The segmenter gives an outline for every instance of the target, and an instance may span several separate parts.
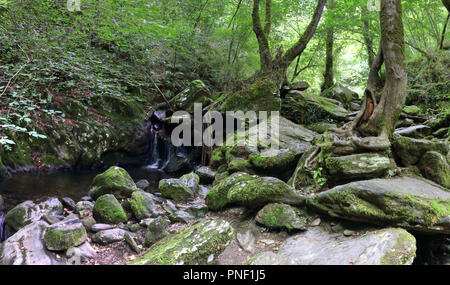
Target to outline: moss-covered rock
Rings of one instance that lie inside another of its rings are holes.
[[[200,178],[196,173],[192,172],[191,173],[184,175],[181,178],[180,176],[180,181],[186,185],[194,194],[198,194],[200,191],[200,187],[199,182],[200,184]]]
[[[307,205],[320,212],[331,216],[358,222],[364,222],[383,225],[391,225],[424,232],[450,233],[450,193],[444,188],[440,188],[435,184],[421,179],[410,177],[403,177],[392,179],[377,179],[354,182],[337,187],[308,198]]]
[[[124,210],[114,195],[110,194],[105,194],[97,199],[94,205],[93,216],[97,222],[112,224],[126,223],[128,219],[126,214]]]
[[[199,168],[194,172],[199,176],[200,182],[200,183],[207,184],[212,184],[214,181],[216,174],[216,172],[209,168],[204,166],[203,166]]]
[[[427,152],[421,159],[419,167],[423,176],[445,187],[450,189],[450,167],[445,156],[437,152]]]
[[[145,245],[148,246],[167,235],[165,231],[169,224],[164,218],[160,217],[158,217],[147,222],[147,230],[145,234]]]
[[[386,175],[390,165],[390,160],[388,157],[378,154],[363,153],[365,154],[360,154],[336,157],[330,157],[325,160],[327,170],[331,176],[330,178],[339,181],[358,179],[378,178]]]
[[[252,166],[258,173],[279,177],[282,179],[287,180],[290,178],[302,154],[294,150],[290,149],[286,149],[279,151],[276,155],[270,156],[265,156],[258,154],[249,154],[249,161]]]
[[[399,160],[403,166],[409,166],[417,164],[421,158],[426,152],[431,151],[439,152],[445,156],[448,152],[449,146],[447,142],[440,140],[434,140],[416,139],[394,134],[393,146],[394,154]]]
[[[163,197],[171,199],[178,202],[185,202],[191,200],[195,197],[195,193],[189,188],[179,179],[164,179],[159,182],[159,190],[161,193]]]
[[[90,187],[89,191],[89,195],[95,200],[99,197],[106,194],[113,194],[116,198],[120,199],[127,198],[131,197],[132,193],[139,190],[133,180],[125,169],[119,167],[113,166],[106,171],[96,176],[93,181]]]
[[[420,112],[420,108],[418,106],[412,105],[410,106],[406,106],[403,108],[403,112],[409,115],[418,115]]]
[[[324,96],[338,101],[342,103],[347,107],[348,107],[351,102],[359,99],[359,95],[355,92],[346,87],[341,84],[337,83],[334,87],[329,90],[328,90],[323,94]]]
[[[155,216],[155,206],[154,202],[152,198],[152,195],[143,191],[134,191],[131,198],[129,201],[133,213],[136,218],[140,220],[150,217]]]
[[[286,229],[290,231],[293,230],[306,230],[307,217],[299,217],[299,211],[291,206],[285,204],[273,203],[274,204],[269,204],[259,211],[256,217],[256,221],[260,224],[268,228],[273,229]]]
[[[78,246],[82,244],[86,241],[87,237],[86,231],[79,219],[75,218],[74,219],[64,220],[60,222],[47,227],[44,233],[44,241],[47,249],[53,251],[60,251],[69,249],[69,248]]]
[[[229,162],[228,165],[227,169],[229,173],[244,172],[248,173],[252,173],[254,172],[252,169],[252,164],[247,160],[240,158],[236,158]]]
[[[178,233],[170,235],[161,240],[155,244],[141,257],[127,264],[130,265],[199,265],[212,263],[228,245],[234,239],[234,230],[228,222],[217,220],[213,221],[202,221]]]

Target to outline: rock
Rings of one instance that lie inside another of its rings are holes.
[[[368,233],[360,237],[349,239],[342,239],[335,235],[331,235],[322,231],[317,228],[313,228],[302,234],[287,239],[282,245],[278,253],[268,252],[260,254],[252,258],[248,263],[254,265],[365,265],[411,265],[416,255],[416,241],[414,237],[403,229],[391,228]]]
[[[438,152],[444,155],[448,154],[449,146],[445,141],[434,140],[430,140],[418,139],[410,138],[398,135],[394,135],[394,139],[393,146],[394,153],[399,160],[403,166],[409,166],[417,164],[421,158],[425,153],[429,151],[433,151]]]
[[[236,239],[240,247],[245,251],[250,253],[254,251],[256,242],[256,238],[252,231],[250,230],[249,230],[242,232],[238,232],[236,235]]]
[[[171,214],[177,211],[178,210],[176,206],[169,200],[167,200],[163,205],[164,210],[168,213]]]
[[[159,217],[148,221],[147,226],[147,230],[145,234],[145,246],[149,246],[156,241],[161,239],[166,236],[166,232],[165,231],[168,226],[168,222],[161,217]]]
[[[71,211],[74,211],[75,209],[75,205],[76,205],[74,201],[72,201],[74,200],[68,197],[65,197],[61,199],[61,201],[64,207]]]
[[[412,119],[406,118],[404,119],[399,120],[396,126],[398,128],[405,128],[410,127],[414,125],[414,121]]]
[[[134,233],[139,232],[137,231],[141,230],[141,228],[140,224],[128,224],[128,230]]]
[[[273,203],[266,205],[263,209],[259,211],[256,217],[256,221],[260,224],[268,228],[273,229],[286,229],[290,231],[293,230],[306,230],[306,226],[307,220],[305,217],[299,217],[298,211],[294,208],[288,205],[284,204]]]
[[[6,231],[10,236],[25,226],[36,222],[40,220],[46,215],[61,215],[63,211],[63,206],[60,201],[56,198],[48,198],[41,202],[36,204],[31,201],[26,201],[18,205],[12,209],[6,214],[4,222]]]
[[[60,222],[47,227],[44,233],[44,241],[47,249],[53,251],[60,251],[69,249],[69,248],[78,246],[84,243],[87,238],[87,234],[85,229],[79,219],[70,219],[68,220],[64,220]]]
[[[298,91],[290,91],[283,102],[281,115],[286,118],[298,124],[311,124],[330,119],[341,121],[346,121],[349,112],[341,106],[337,102],[332,99],[320,96],[314,96]]]
[[[197,202],[197,201],[195,202],[190,204],[182,208],[186,211],[186,212],[193,216],[197,218],[200,218],[206,215],[208,211],[208,209],[206,205],[202,202]]]
[[[249,159],[250,164],[252,165],[252,169],[254,169],[259,173],[278,177],[283,180],[287,181],[291,177],[300,158],[303,152],[298,152],[294,150],[290,149],[283,149],[276,154],[278,155],[266,157],[259,154],[250,154]]]
[[[89,195],[95,200],[99,197],[106,194],[113,194],[116,198],[120,199],[127,198],[131,197],[132,193],[138,190],[133,180],[127,172],[122,168],[114,166],[109,168],[108,170],[103,173],[96,176],[93,181],[90,187],[89,191]]]
[[[290,87],[292,90],[305,91],[310,88],[310,84],[307,82],[303,81],[299,81],[290,84]]]
[[[172,199],[177,202],[185,202],[193,199],[195,196],[194,192],[189,188],[179,179],[164,179],[159,182],[159,190],[161,193],[163,197],[167,198]]]
[[[331,176],[330,179],[342,181],[348,180],[381,177],[385,175],[390,167],[390,160],[388,157],[378,154],[363,153],[365,154],[358,154],[346,156],[334,157],[330,157],[326,159],[326,168]]]
[[[428,152],[422,156],[419,166],[423,176],[445,187],[450,189],[450,167],[448,163],[446,158],[441,154],[437,152]]]
[[[424,138],[432,134],[432,129],[429,127],[425,125],[418,125],[416,126],[408,127],[396,129],[394,133],[398,135],[401,135],[406,137],[417,138]]]
[[[155,209],[155,205],[153,201],[152,195],[143,191],[135,191],[132,195],[131,199],[129,201],[133,213],[135,217],[139,220],[145,219],[146,218],[158,216]]]
[[[318,218],[316,219],[310,224],[312,227],[316,227],[320,225],[321,224],[321,220],[322,219]]]
[[[90,216],[89,216],[87,217],[86,217],[82,219],[81,218],[81,223],[82,223],[86,230],[91,230],[92,226],[96,224],[96,222],[94,218]]]
[[[218,110],[222,112],[231,111],[243,111],[244,113],[250,111],[280,111],[281,105],[280,91],[278,85],[268,80],[261,80],[261,81],[254,83],[241,91],[233,94],[223,96],[218,100],[223,102],[219,105]]]
[[[212,221],[202,221],[178,233],[169,235],[156,243],[140,258],[129,263],[131,265],[149,265],[153,264],[166,265],[186,265],[205,264],[212,263],[230,243],[234,237],[234,230],[228,222],[217,220]]]
[[[208,167],[203,166],[199,168],[194,172],[199,176],[200,182],[200,183],[207,184],[212,184],[215,178],[216,172],[211,169]]]
[[[99,232],[94,235],[93,234],[92,240],[96,243],[100,244],[105,245],[121,241],[125,240],[124,239],[125,234],[128,234],[134,238],[135,234],[122,229],[116,229],[112,229],[106,230]]]
[[[110,194],[106,194],[98,198],[94,206],[93,212],[93,216],[95,220],[100,222],[112,224],[126,223],[128,219],[126,214],[124,210],[114,195]]]
[[[92,211],[94,207],[94,204],[92,202],[88,201],[79,201],[75,206],[75,211],[78,213],[80,213],[84,211]]]
[[[409,115],[418,115],[420,111],[420,108],[414,105],[410,105],[412,106],[406,106],[403,108],[403,112]]]
[[[412,177],[401,177],[393,179],[376,179],[354,182],[339,186],[311,197],[307,201],[307,205],[317,211],[331,216],[353,221],[384,225],[396,226],[423,232],[450,233],[450,193],[429,181]]]
[[[43,232],[48,225],[45,221],[38,221],[23,227],[13,235],[7,239],[7,240],[0,244],[0,265],[55,265],[59,263],[56,260],[46,249],[41,237]]]
[[[140,248],[137,244],[134,238],[132,237],[127,233],[125,233],[124,238],[125,242],[127,243],[134,252],[138,253],[140,252]]]
[[[193,172],[190,173],[185,175],[180,178],[180,181],[186,185],[192,192],[192,193],[197,194],[200,192],[199,183],[200,183],[200,179],[198,175]]]
[[[361,105],[359,101],[353,101],[352,103],[351,101],[349,107],[351,111],[357,111],[361,110]]]
[[[108,230],[113,228],[113,226],[109,224],[96,224],[91,227],[91,231],[95,233],[102,231]]]
[[[173,222],[189,223],[194,221],[195,219],[195,217],[185,211],[181,210],[179,210],[169,216],[169,219]]]
[[[41,219],[45,221],[51,225],[59,222],[65,218],[61,215],[48,214],[44,214]]]
[[[433,136],[437,138],[443,138],[450,137],[450,128],[442,128],[438,130],[433,133]]]
[[[180,153],[177,153],[170,156],[167,162],[162,169],[165,172],[174,174],[175,173],[179,173],[183,172],[184,173],[188,172],[192,170],[192,166],[187,157]]]
[[[136,187],[140,189],[145,191],[146,190],[150,187],[150,184],[148,180],[144,179],[141,180],[136,183]]]
[[[180,111],[178,110],[186,111],[190,113],[194,113],[194,103],[202,103],[204,107],[208,104],[212,102],[211,95],[210,91],[204,83],[200,80],[196,80],[191,82],[187,88],[174,97],[169,101],[171,108],[175,111]]]
[[[347,106],[354,100],[358,100],[359,99],[359,95],[355,92],[344,86],[338,83],[328,92],[325,92],[325,96],[333,99],[337,100]]]
[[[347,237],[353,236],[355,233],[354,231],[348,230],[344,230],[343,235]]]
[[[89,242],[86,242],[81,245],[77,247],[74,247],[70,248],[66,251],[66,255],[68,258],[68,264],[76,265],[80,265],[81,261],[85,262],[90,259],[94,259],[98,257],[96,252],[90,244]]]
[[[424,123],[426,125],[432,128],[433,131],[436,131],[442,128],[448,128],[450,124],[450,111],[445,111],[447,112],[442,113],[435,117],[430,119]]]
[[[84,196],[79,200],[82,201],[92,201],[92,197],[90,196]]]
[[[311,130],[320,134],[322,134],[326,132],[332,128],[337,128],[337,125],[335,124],[323,122],[319,122],[317,123],[311,124],[306,126],[307,129]]]

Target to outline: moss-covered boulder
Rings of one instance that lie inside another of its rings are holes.
[[[193,80],[189,85],[189,86],[169,101],[171,108],[176,111],[180,110],[185,111],[192,113],[194,112],[194,103],[201,103],[205,107],[212,102],[210,90],[207,87],[201,80]]]
[[[312,228],[304,233],[291,237],[284,242],[277,253],[269,252],[265,252],[257,255],[249,260],[248,264],[255,265],[349,265],[353,264],[358,265],[411,265],[416,255],[416,241],[414,237],[406,231],[402,229],[392,228],[369,232],[361,237],[351,238],[347,238],[326,232],[317,228]]]
[[[359,95],[355,92],[346,87],[339,83],[329,90],[325,91],[323,95],[326,97],[331,98],[340,102],[347,106],[353,101],[359,99]]]
[[[403,166],[409,166],[417,164],[425,153],[429,151],[433,151],[441,153],[445,156],[448,152],[449,148],[449,144],[447,142],[440,140],[434,140],[416,139],[394,134],[393,138],[393,148],[395,156],[397,157]]]
[[[296,209],[289,205],[276,203],[272,203],[267,205],[257,213],[256,221],[260,224],[268,228],[273,229],[286,229],[290,231],[293,230],[306,230],[307,218],[299,215],[300,211]]]
[[[194,172],[199,176],[200,182],[200,183],[207,184],[211,184],[213,183],[215,178],[216,172],[212,170],[212,169],[208,167],[203,166],[199,168]]]
[[[78,246],[82,244],[86,241],[87,237],[87,233],[82,223],[76,218],[65,220],[58,223],[52,225],[46,228],[44,234],[44,239],[45,245],[48,250],[55,251],[60,251],[69,249],[69,248]]]
[[[406,106],[403,108],[403,112],[406,114],[411,115],[418,115],[420,112],[420,108],[418,106],[412,105],[410,106]]]
[[[325,160],[326,167],[331,177],[329,178],[340,181],[358,179],[365,179],[382,177],[386,175],[390,165],[390,159],[387,157],[380,154],[375,154],[365,153],[363,154],[358,154],[346,156],[330,157]]]
[[[342,121],[346,120],[348,113],[346,109],[339,105],[339,103],[332,99],[315,95],[314,96],[300,91],[291,91],[286,97],[283,103],[281,112],[282,116],[298,124],[311,124],[326,120],[333,120]]]
[[[413,230],[425,232],[450,233],[450,192],[427,180],[411,177],[401,177],[393,179],[377,179],[354,182],[342,185],[308,198],[307,205],[316,211],[336,217],[353,221],[384,225],[397,226]]]
[[[302,154],[294,150],[290,149],[284,149],[271,156],[264,156],[260,154],[249,154],[249,161],[253,169],[255,169],[257,173],[279,177],[286,181],[290,178],[295,169],[296,165]]]
[[[134,191],[129,202],[133,213],[136,218],[140,220],[154,216],[156,216],[155,209],[155,204],[153,200],[152,195],[143,191]]]
[[[147,230],[145,234],[145,245],[148,246],[160,239],[161,239],[166,236],[166,232],[165,231],[169,224],[164,218],[160,217],[147,221]]]
[[[241,111],[245,112],[250,111],[280,111],[281,105],[281,100],[278,86],[270,80],[261,80],[251,85],[239,92],[233,94],[225,95],[218,100],[223,100],[218,109],[223,112],[230,111]]]
[[[445,187],[450,189],[450,167],[445,156],[437,152],[428,152],[424,155],[423,155],[419,164],[419,167],[423,176]]]
[[[234,231],[229,222],[218,220],[212,221],[202,221],[178,233],[169,235],[156,243],[141,257],[127,264],[130,265],[200,265],[211,264],[222,252],[234,238]]]
[[[240,158],[235,158],[228,163],[227,168],[228,172],[232,174],[233,173],[239,172],[254,173],[253,168],[252,170],[252,165],[248,160]]]
[[[198,194],[200,191],[200,187],[199,182],[200,184],[200,178],[196,173],[192,172],[191,173],[184,175],[181,177],[180,178],[181,182],[185,184],[194,194]]]
[[[110,194],[106,194],[98,198],[94,205],[93,216],[97,222],[112,224],[126,223],[128,219],[126,214],[124,210],[114,195]]]
[[[195,193],[184,183],[179,179],[164,179],[159,182],[159,190],[164,198],[172,199],[177,202],[185,202],[191,200],[195,197]]]
[[[130,176],[127,171],[119,167],[113,166],[103,173],[100,174],[95,177],[90,187],[89,191],[89,195],[95,200],[99,197],[106,194],[113,194],[116,198],[120,199],[127,198],[131,197],[132,193],[139,190],[133,180]]]

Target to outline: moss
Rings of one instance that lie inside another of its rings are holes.
[[[45,230],[44,239],[45,244],[48,250],[53,250],[58,250],[56,251],[66,250],[72,247],[81,245],[87,238],[87,234],[85,228],[82,226],[75,230],[68,230],[68,231],[57,229],[53,227],[49,227]]]
[[[225,149],[222,147],[218,147],[220,148],[215,148],[212,153],[210,161],[210,165],[211,167],[216,169],[220,166],[226,163],[224,152]]]
[[[173,199],[174,201],[181,202],[190,200],[194,198],[194,191],[189,188],[181,181],[178,179],[164,179],[159,182],[159,190],[161,193],[163,197]]]
[[[287,230],[300,229],[306,229],[305,225],[306,225],[307,220],[304,216],[300,218],[295,210],[291,206],[283,204],[274,203],[266,205],[263,209],[259,211],[256,217],[256,221],[261,224],[269,228],[274,229],[286,228]]]
[[[399,237],[397,237],[395,245],[392,250],[388,251],[386,255],[381,258],[381,265],[407,265],[412,263],[415,257],[416,249],[416,241],[415,237],[404,230],[397,229],[402,232]],[[414,247],[411,249],[410,247]]]
[[[124,210],[120,204],[114,196],[110,194],[106,194],[98,198],[94,205],[93,214],[95,220],[98,221],[113,224],[126,223],[128,219],[126,214]]]
[[[154,204],[152,198],[142,191],[137,191],[132,194],[131,200],[130,198],[129,201],[133,213],[137,219],[144,219],[148,217],[151,213],[151,208]]]
[[[94,200],[100,196],[106,194],[112,194],[119,198],[129,198],[133,192],[138,190],[133,180],[125,169],[119,167],[113,166],[103,173],[96,176],[93,181],[90,187],[89,194]]]
[[[228,165],[228,171],[229,173],[242,172],[252,173],[252,166],[248,160],[240,159],[234,159],[236,160],[232,160]]]

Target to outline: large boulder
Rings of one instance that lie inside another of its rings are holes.
[[[359,99],[359,95],[355,92],[344,86],[340,84],[336,84],[332,89],[327,92],[325,92],[325,96],[331,98],[340,102],[347,106],[353,101]]]
[[[58,263],[51,253],[47,251],[41,238],[44,230],[49,225],[43,221],[37,221],[22,228],[4,242],[0,244],[0,265],[56,265]]]
[[[438,140],[433,140],[417,139],[406,137],[399,135],[394,135],[393,147],[394,153],[399,159],[403,166],[409,166],[417,164],[421,158],[425,153],[429,151],[433,151],[438,152],[444,155],[448,153],[449,148],[449,144],[447,142]]]
[[[185,202],[191,200],[195,197],[195,193],[184,183],[179,179],[164,179],[159,182],[159,190],[164,198],[172,199],[177,202]]]
[[[112,224],[126,223],[128,219],[126,214],[123,208],[114,195],[110,194],[106,194],[98,198],[94,206],[93,212],[93,216],[97,222]]]
[[[63,212],[63,206],[60,201],[56,198],[48,198],[41,202],[37,203],[30,201],[26,201],[18,205],[12,209],[6,214],[4,222],[6,230],[9,236],[13,234],[25,226],[41,220],[42,217],[46,216],[57,215],[61,215]]]
[[[171,108],[175,111],[181,110],[186,111],[190,113],[194,113],[194,103],[199,103],[203,104],[203,107],[208,104],[212,102],[210,90],[207,87],[201,80],[193,80],[189,85],[189,86],[169,101]]]
[[[403,229],[391,228],[367,233],[363,236],[355,238],[346,239],[341,236],[333,235],[316,228],[312,228],[306,232],[287,239],[282,245],[278,253],[266,252],[253,257],[248,263],[254,265],[365,265],[411,265],[416,255],[416,241],[414,237]]]
[[[189,173],[180,177],[180,181],[186,185],[194,194],[198,194],[200,191],[200,184],[199,186],[200,181],[200,177],[196,174],[194,172],[190,172],[192,173]]]
[[[320,96],[315,96],[299,91],[290,91],[283,102],[281,115],[298,124],[311,124],[326,120],[330,120],[345,121],[349,114],[347,110],[340,105],[340,103],[332,99]]]
[[[388,157],[378,154],[363,153],[365,154],[358,154],[346,156],[330,157],[325,160],[326,167],[332,179],[338,180],[343,181],[341,180],[365,179],[383,177],[386,173],[390,166],[390,160]]]
[[[106,194],[113,194],[116,198],[120,199],[127,198],[131,197],[132,193],[139,190],[133,180],[125,169],[119,167],[113,166],[103,173],[100,174],[95,177],[90,187],[89,191],[89,195],[95,200],[99,197]]]
[[[69,248],[78,246],[82,244],[86,241],[87,237],[86,231],[83,225],[78,218],[73,218],[71,219],[67,219],[60,222],[52,225],[46,228],[44,234],[44,241],[47,249],[53,251],[60,251],[69,249]]]
[[[450,192],[427,180],[411,177],[400,177],[392,179],[376,179],[354,182],[339,186],[311,197],[307,201],[307,205],[320,212],[331,216],[358,222],[365,222],[375,224],[397,226],[413,230],[425,232],[450,233]]]
[[[202,221],[178,233],[170,235],[154,244],[143,256],[129,263],[131,265],[185,265],[208,264],[212,263],[230,243],[234,237],[234,230],[228,222],[219,220]]]
[[[104,245],[122,241],[125,239],[126,234],[130,235],[130,237],[135,237],[135,234],[122,229],[117,228],[101,231],[92,236],[92,240],[96,243]]]
[[[419,167],[423,176],[445,187],[450,189],[450,167],[447,161],[447,158],[441,154],[437,152],[428,152],[424,155],[423,155],[419,164]]]
[[[153,217],[157,216],[157,213],[155,208],[155,204],[153,200],[152,194],[144,192],[145,191],[137,191],[132,194],[131,200],[130,198],[129,201],[133,213],[136,218],[140,220],[151,217]]]
[[[307,217],[299,217],[299,211],[291,206],[285,204],[273,203],[267,205],[257,213],[256,220],[259,224],[271,229],[286,229],[290,231],[293,230],[306,230]]]

